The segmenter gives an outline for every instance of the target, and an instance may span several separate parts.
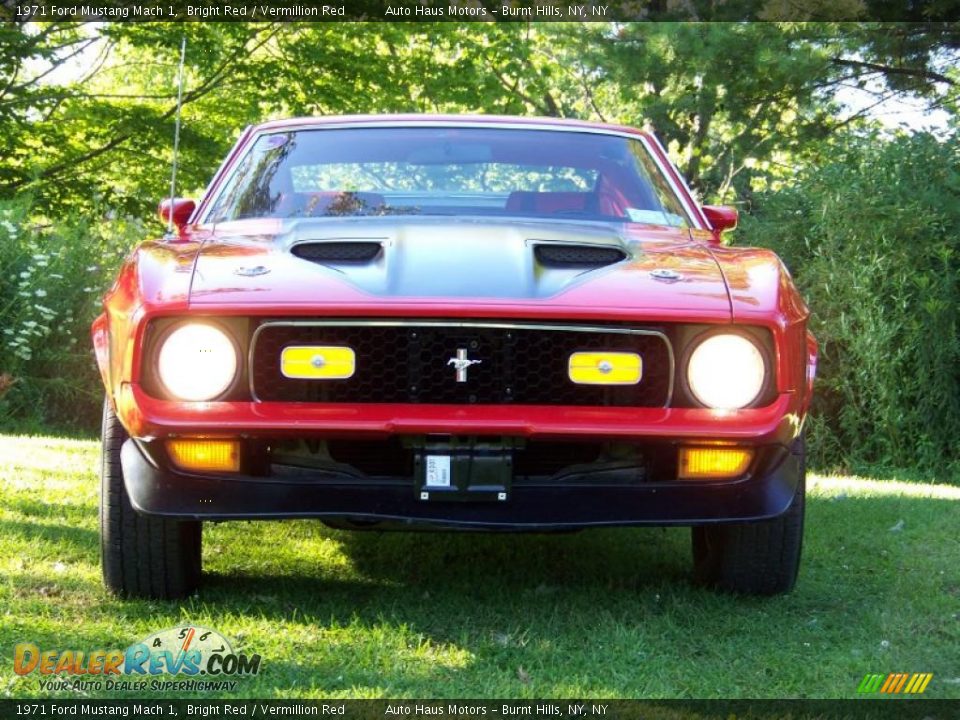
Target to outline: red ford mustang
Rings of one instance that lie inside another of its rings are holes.
[[[142,243],[126,261],[93,326],[93,340],[107,395],[104,412],[101,523],[103,574],[109,589],[128,596],[177,597],[194,591],[200,581],[203,520],[317,518],[337,528],[550,531],[606,526],[691,525],[695,575],[703,583],[730,591],[773,594],[794,586],[800,557],[804,508],[804,427],[818,352],[807,327],[808,311],[779,258],[765,249],[721,247],[720,233],[736,226],[736,210],[697,205],[654,136],[629,128],[545,119],[477,117],[375,116],[291,120],[263,124],[246,130],[198,203],[181,199],[161,204],[161,215],[177,228],[167,239]]]

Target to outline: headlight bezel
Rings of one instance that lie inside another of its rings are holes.
[[[772,341],[769,331],[761,328],[725,325],[710,327],[696,332],[684,343],[676,374],[679,388],[691,407],[730,412],[764,406],[773,400],[776,378]],[[751,401],[738,408],[724,408],[711,406],[702,401],[691,385],[689,378],[689,367],[693,354],[703,343],[714,336],[731,335],[740,337],[751,343],[758,352],[763,365],[764,376],[757,393]]]
[[[159,319],[150,325],[150,336],[145,344],[146,348],[144,359],[142,383],[149,394],[163,399],[191,403],[201,403],[237,399],[242,392],[246,382],[246,353],[243,345],[238,338],[242,336],[231,320],[204,316],[192,317],[179,316]],[[175,394],[164,381],[160,371],[160,356],[165,343],[176,331],[190,325],[202,325],[211,327],[223,334],[233,348],[235,359],[235,367],[233,377],[222,392],[203,400],[185,399]]]

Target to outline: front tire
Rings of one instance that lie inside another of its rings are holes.
[[[201,549],[202,523],[198,521],[178,521],[141,515],[133,509],[125,488],[120,457],[121,447],[128,437],[107,399],[104,404],[102,434],[100,521],[101,561],[104,584],[113,593],[124,597],[159,599],[175,599],[187,596],[199,586],[201,573]]]
[[[786,593],[793,589],[798,575],[802,544],[805,504],[805,443],[802,435],[792,450],[799,463],[799,483],[791,504],[785,513],[770,520],[748,523],[737,523],[692,527],[692,540],[695,579],[701,584],[724,591],[742,594],[771,595]]]

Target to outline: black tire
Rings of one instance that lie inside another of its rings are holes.
[[[695,578],[698,583],[728,592],[757,595],[774,595],[789,592],[795,586],[801,557],[805,503],[805,443],[802,435],[792,450],[799,463],[799,482],[796,493],[787,511],[779,517],[765,521],[692,527],[692,542]]]
[[[107,399],[104,404],[102,433],[100,523],[101,561],[104,584],[112,592],[123,597],[161,599],[175,599],[187,596],[199,586],[201,573],[201,549],[202,523],[198,521],[183,522],[141,515],[133,509],[125,488],[120,458],[121,447],[128,437]]]

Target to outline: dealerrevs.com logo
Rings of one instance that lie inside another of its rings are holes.
[[[46,691],[66,690],[163,691],[228,691],[236,689],[238,682],[233,678],[257,675],[260,671],[261,655],[236,653],[227,639],[218,632],[197,626],[186,626],[166,630],[153,634],[123,650],[117,649],[67,650],[43,649],[32,643],[17,643],[14,652],[14,670],[19,676],[37,675],[41,676],[40,689]],[[157,676],[187,676],[181,680],[161,680]]]

